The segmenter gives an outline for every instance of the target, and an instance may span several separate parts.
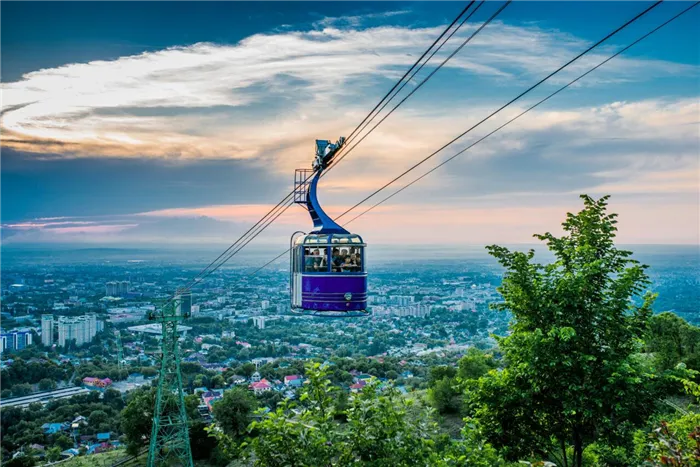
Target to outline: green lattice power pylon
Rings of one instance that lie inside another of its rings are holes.
[[[188,432],[188,425],[180,366],[180,357],[178,335],[178,323],[184,319],[189,317],[191,313],[191,293],[178,293],[175,298],[159,310],[149,314],[149,319],[162,323],[161,358],[157,392],[147,466],[151,467],[170,466],[193,467],[193,463]]]

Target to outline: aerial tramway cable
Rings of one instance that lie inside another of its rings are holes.
[[[698,5],[700,2],[696,2],[687,8],[678,13],[663,23],[648,32],[584,73],[531,106],[514,117],[461,150],[420,176],[387,197],[375,204],[345,223],[347,225],[390,199],[401,192],[468,150],[477,144],[486,139],[503,128],[569,87],[632,47]]]
[[[665,26],[698,5],[700,2],[696,2],[637,39],[595,66],[530,107],[447,159],[419,177],[356,216],[345,224],[352,222],[422,179],[439,168],[519,118],[577,82],[586,76]],[[663,2],[658,1],[612,32],[595,44],[530,88],[453,140],[429,156],[425,158],[397,177],[337,217],[339,218],[347,214],[419,166],[424,162],[456,141],[476,127],[502,110],[566,67],[638,19]],[[252,276],[288,253],[288,249],[253,272]]]
[[[258,221],[214,260],[201,271],[186,285],[179,290],[182,291],[190,290],[195,285],[219,268],[264,230],[294,203],[290,200],[294,194],[292,190]],[[419,64],[423,59],[435,46],[453,27],[475,2],[471,1],[445,29],[440,35],[392,88],[353,131],[351,135],[361,131],[360,127],[370,118],[376,118],[375,111],[384,103],[380,110],[395,97],[396,93],[391,94]],[[464,20],[430,56],[428,60],[442,47],[463,24],[467,20]],[[415,71],[409,79],[415,76]],[[426,61],[418,70],[425,65]],[[467,18],[471,17],[471,13]]]
[[[370,117],[374,118],[386,105],[412,78],[432,57],[454,34],[469,18],[477,9],[473,10],[461,23],[431,55],[425,63],[423,64],[406,80],[406,78],[411,72],[445,35],[470,8],[476,1],[472,0],[467,5],[451,23],[419,58],[405,73],[401,78],[386,94],[354,130],[348,135],[347,140],[349,142],[357,132],[361,131],[360,126],[361,128]],[[394,93],[403,80],[404,84]],[[377,110],[384,101],[386,101],[381,109]]]
[[[465,131],[448,142],[438,149],[410,167],[396,177],[385,184],[341,214],[336,218],[341,218],[400,179],[442,151],[462,138],[476,128],[527,94],[583,56],[603,43],[636,21],[654,8],[661,4],[663,0],[656,2],[623,24],[558,68],[531,86]]]
[[[337,159],[334,165],[337,165],[346,156],[382,123],[402,104],[427,82],[432,76],[466,45],[484,28],[490,23],[510,4],[512,0],[508,0],[498,9],[477,29],[468,37],[463,41],[461,45],[457,48],[441,63],[407,95],[393,108],[373,127],[353,146],[350,148]],[[477,10],[484,2],[483,0],[477,7]]]
[[[290,207],[294,204],[291,198],[293,193],[291,193],[279,203],[251,229],[251,231],[257,226],[257,231],[246,240],[242,240],[247,233],[218,258],[220,258],[229,253],[220,263],[193,281],[192,286],[196,284],[215,271],[255,238],[285,212]],[[412,95],[424,84],[475,36],[486,26],[495,19],[512,0],[509,0],[503,5],[456,49],[425,78],[385,116],[347,152],[342,155],[339,160],[330,167],[329,170],[336,166],[339,161],[364,140],[364,138],[376,128],[392,113]],[[437,53],[454,34],[478,9],[485,2],[483,1],[468,15],[448,37],[411,76],[409,80]],[[382,100],[389,98],[379,111],[380,111],[395,97],[398,92],[394,94],[390,91]],[[227,253],[233,248],[241,241],[244,241],[236,250]],[[429,50],[427,50],[416,63],[419,63]],[[445,32],[449,30],[459,17],[448,27]],[[403,88],[408,81],[407,81],[399,88],[399,92]],[[431,46],[431,48],[439,41],[439,37]],[[466,7],[460,15],[460,16],[469,9]],[[408,71],[402,78],[402,80],[408,75]],[[368,121],[371,122],[378,113]],[[366,119],[356,129],[360,128]],[[381,101],[375,108],[380,107]],[[270,213],[272,217],[266,219]],[[283,204],[288,200],[286,205]],[[313,175],[312,173],[307,179]],[[370,115],[375,111],[373,110]],[[445,34],[444,32],[441,37]]]

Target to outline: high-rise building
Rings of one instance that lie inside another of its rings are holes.
[[[129,293],[130,289],[130,282],[128,281],[121,281],[117,283],[117,292],[118,296],[125,296]]]
[[[259,329],[265,329],[265,325],[266,317],[262,316],[254,316],[253,318],[252,316],[253,324]]]
[[[29,329],[16,329],[8,332],[0,331],[0,342],[1,344],[0,351],[11,350],[17,350],[22,349],[30,345],[32,345],[33,341],[32,331]]]
[[[92,341],[97,334],[98,330],[103,324],[98,325],[97,317],[93,312],[79,317],[68,317],[62,316],[58,317],[58,346],[65,347],[68,341],[75,341],[75,345],[79,346]]]
[[[107,296],[116,296],[118,295],[118,291],[117,282],[112,281],[105,283],[105,292]]]
[[[51,347],[54,343],[54,320],[53,315],[47,314],[43,314],[41,318],[41,338],[43,346]]]
[[[192,296],[190,291],[186,289],[177,289],[175,297],[176,309],[176,315],[190,316],[192,312]]]

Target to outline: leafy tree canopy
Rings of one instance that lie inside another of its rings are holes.
[[[559,465],[582,466],[584,448],[597,440],[614,442],[623,427],[641,423],[653,407],[654,396],[649,389],[650,377],[642,372],[633,358],[646,331],[654,296],[648,293],[639,299],[649,282],[644,266],[631,258],[632,252],[615,248],[616,215],[607,213],[607,196],[597,200],[583,195],[584,208],[577,214],[568,214],[563,226],[564,236],[557,237],[550,233],[534,236],[545,243],[556,259],[547,266],[534,261],[534,250],[524,253],[494,245],[486,248],[506,270],[500,291],[505,301],[493,307],[499,310],[509,310],[513,316],[510,336],[498,340],[507,366],[500,372],[492,372],[479,380],[468,396],[472,412],[490,441],[513,459],[526,457],[534,454],[556,459]]]

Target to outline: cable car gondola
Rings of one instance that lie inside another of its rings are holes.
[[[295,173],[294,202],[305,206],[311,216],[315,229],[307,234],[303,232],[295,232],[290,239],[290,284],[291,308],[293,312],[307,315],[329,317],[350,317],[365,316],[369,314],[367,307],[367,275],[365,267],[365,244],[360,236],[349,232],[340,226],[323,211],[318,201],[316,192],[319,178],[337,152],[344,144],[345,138],[341,137],[335,144],[325,140],[316,140],[315,157],[312,169],[297,169]]]

